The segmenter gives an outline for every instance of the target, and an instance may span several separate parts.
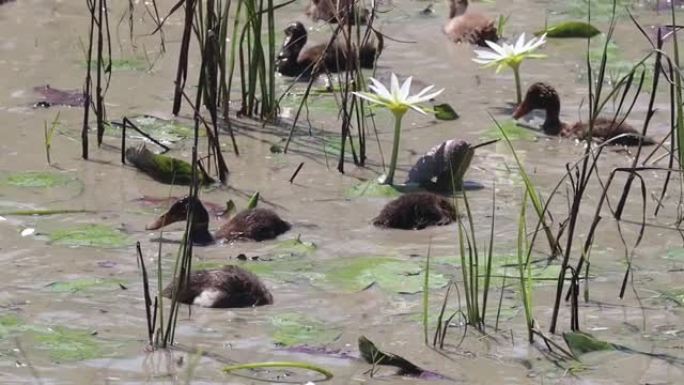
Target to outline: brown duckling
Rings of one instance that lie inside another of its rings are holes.
[[[312,0],[307,7],[305,13],[314,21],[320,20],[331,23],[350,24],[355,24],[358,20],[360,24],[366,24],[370,12],[365,8],[355,4],[355,0]],[[352,11],[350,16],[348,15],[350,7]]]
[[[273,303],[273,296],[257,276],[251,272],[234,265],[226,265],[221,269],[192,271],[186,284],[178,294],[178,302],[214,308],[234,308],[267,305]],[[171,298],[177,287],[177,282],[172,282],[161,292],[164,297]]]
[[[468,0],[450,0],[450,12],[449,17],[450,19],[444,27],[444,33],[453,41],[457,43],[463,42],[486,47],[485,40],[497,42],[498,38],[498,31],[493,20],[482,13],[475,11],[468,10]]]
[[[406,194],[386,204],[379,214],[373,221],[374,225],[380,227],[403,229],[409,230],[414,229],[420,230],[429,226],[435,226],[448,225],[456,219],[456,211],[452,203],[446,198],[436,194],[428,192],[415,192]]]
[[[258,241],[273,239],[289,230],[291,225],[284,221],[273,211],[261,208],[247,209],[240,212],[219,228],[213,236],[208,230],[209,216],[207,211],[199,200],[190,196],[186,196],[173,204],[169,210],[145,228],[149,230],[156,230],[175,222],[186,220],[191,207],[193,219],[190,231],[190,237],[194,244],[201,245],[207,245],[219,241],[251,240]]]
[[[516,109],[513,114],[513,118],[517,119],[536,109],[543,109],[547,113],[542,127],[544,134],[570,138],[585,139],[589,133],[589,123],[579,122],[572,124],[561,122],[559,118],[560,108],[560,98],[556,90],[546,83],[539,82],[530,86],[523,101]],[[594,121],[592,137],[601,140],[608,140],[623,134],[630,134],[611,141],[612,144],[629,146],[646,145],[652,145],[656,143],[651,137],[644,137],[633,127],[620,119],[611,119],[599,117]]]
[[[276,61],[277,72],[285,76],[294,77],[301,75],[307,77],[327,72],[333,73],[351,70],[356,67],[358,53],[358,62],[361,68],[373,68],[376,58],[382,50],[382,36],[377,33],[378,41],[377,47],[370,43],[364,45],[358,50],[353,46],[350,55],[344,45],[336,41],[326,50],[326,44],[305,47],[308,36],[306,29],[301,22],[293,22],[285,30],[285,39]]]

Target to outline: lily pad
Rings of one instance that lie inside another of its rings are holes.
[[[674,261],[680,262],[684,262],[684,248],[673,248],[669,250],[668,250],[666,254],[663,258]]]
[[[660,291],[660,297],[667,300],[674,302],[676,306],[680,307],[684,306],[684,288],[677,288],[673,289],[664,290]]]
[[[338,339],[341,334],[339,329],[330,327],[329,324],[323,322],[298,313],[287,313],[277,315],[271,319],[271,324],[273,329],[272,336],[273,341],[278,345],[282,346],[309,345],[321,345],[333,342]]]
[[[439,104],[433,107],[435,118],[439,120],[444,120],[449,121],[458,119],[459,117],[458,113],[447,103]]]
[[[59,363],[64,362],[72,362],[98,358],[105,356],[106,350],[102,343],[95,338],[92,332],[58,326],[51,328],[32,328],[29,334],[36,343],[39,350],[47,351],[52,360]]]
[[[579,21],[567,21],[549,26],[544,30],[536,32],[535,35],[539,36],[545,33],[550,38],[590,38],[600,34],[600,31],[592,25],[588,23]]]
[[[527,128],[521,127],[513,120],[508,120],[499,123],[502,129],[495,125],[488,129],[483,136],[484,139],[503,139],[501,129],[505,132],[507,137],[511,140],[525,140],[532,141],[536,139],[537,137],[533,131]]]
[[[146,71],[150,69],[150,65],[142,58],[133,57],[131,58],[124,58],[112,59],[111,64],[111,71]],[[107,65],[108,63],[108,58],[104,58],[104,64]],[[93,66],[96,66],[97,62],[93,61]],[[82,65],[87,66],[87,61]]]
[[[81,278],[65,281],[54,282],[48,285],[49,289],[54,292],[65,293],[73,293],[103,290],[120,290],[125,281],[114,279],[92,278],[88,277],[89,278]]]
[[[346,195],[348,198],[367,197],[394,198],[401,195],[401,192],[394,186],[379,183],[375,180],[369,180],[356,185],[350,188],[346,191]]]
[[[51,243],[59,245],[74,246],[81,246],[105,248],[112,248],[125,247],[130,243],[128,238],[122,231],[103,225],[94,224],[90,225],[82,225],[70,228],[54,231],[49,236]]]
[[[617,346],[608,342],[600,340],[587,333],[579,331],[569,332],[563,333],[563,337],[570,350],[576,358],[587,353],[599,351],[611,351],[618,350]]]
[[[307,255],[311,254],[316,251],[317,247],[315,243],[302,241],[299,236],[296,238],[279,242],[274,249],[280,255],[284,254],[297,255]]]
[[[14,314],[9,314],[0,316],[0,341],[13,334],[20,329],[23,324],[22,320]]]
[[[423,268],[420,264],[387,257],[359,257],[355,258],[342,260],[328,264],[328,268],[325,272],[326,280],[323,285],[328,285],[350,292],[357,292],[365,289],[375,284],[384,290],[401,294],[413,294],[422,292],[425,278]],[[429,282],[430,288],[440,288],[446,286],[449,280],[441,274],[431,271]]]
[[[140,115],[127,118],[138,128],[146,134],[162,142],[175,142],[194,137],[194,128],[185,125],[173,120],[169,120],[149,115]],[[121,137],[122,123],[108,124],[105,132],[111,136]],[[135,130],[127,128],[127,137],[134,138],[141,138],[141,135]],[[206,132],[203,128],[199,130],[199,136],[202,137],[206,136]]]
[[[0,185],[4,185],[22,188],[50,188],[64,186],[74,182],[78,182],[78,179],[63,173],[44,171],[25,171],[8,175],[0,179]]]
[[[610,19],[612,14],[614,0],[592,0],[590,3],[592,20],[606,21]],[[577,19],[587,19],[588,4],[587,0],[570,0],[566,2],[561,3],[565,5],[566,13]],[[632,0],[617,0],[617,5],[615,9],[617,17],[623,17],[627,15],[626,9],[633,7],[634,1]]]

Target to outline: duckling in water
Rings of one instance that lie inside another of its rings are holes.
[[[543,132],[548,135],[558,136],[583,140],[589,135],[589,123],[578,122],[571,125],[560,121],[559,117],[560,109],[560,98],[556,90],[546,83],[539,82],[530,86],[523,101],[513,113],[513,118],[517,119],[536,109],[543,109],[546,113],[545,121],[542,126]],[[620,119],[611,119],[599,117],[594,122],[592,133],[593,138],[604,140],[608,140],[623,134],[630,134],[611,141],[612,144],[629,146],[648,145],[652,145],[656,143],[651,137],[644,137],[633,127]]]
[[[333,23],[347,24],[348,23],[355,24],[358,20],[360,24],[366,24],[370,12],[365,8],[361,7],[357,4],[353,4],[355,0],[312,0],[304,12],[314,21],[322,20],[326,22]],[[351,15],[348,14],[351,5]]]
[[[189,212],[192,208],[192,222],[190,230],[190,237],[195,245],[207,245],[219,241],[251,240],[258,241],[273,239],[289,230],[291,226],[271,210],[258,208],[243,210],[218,229],[213,236],[208,230],[209,216],[207,211],[199,200],[190,196],[186,196],[173,204],[169,210],[145,228],[149,230],[156,230],[175,222],[186,220]]]
[[[333,73],[351,70],[357,65],[357,53],[358,55],[358,64],[363,68],[372,68],[382,49],[382,35],[376,34],[378,41],[377,47],[370,43],[365,44],[359,50],[353,45],[350,53],[345,45],[337,41],[333,42],[326,51],[326,44],[321,44],[304,48],[308,38],[307,31],[301,22],[293,22],[285,30],[285,39],[276,60],[277,72],[285,76],[296,77],[301,75],[305,77],[316,76],[321,73],[329,72]]]
[[[498,32],[493,20],[480,12],[468,10],[468,0],[450,0],[450,12],[449,17],[450,19],[444,27],[444,33],[453,41],[457,43],[463,42],[486,47],[486,40],[496,42],[498,39]]]
[[[414,229],[419,230],[431,226],[435,226],[448,225],[456,219],[456,211],[453,205],[448,199],[436,194],[428,192],[415,192],[406,194],[386,204],[377,217],[373,220],[373,224],[379,227],[403,229],[409,230]]]
[[[226,265],[221,269],[192,271],[186,284],[177,294],[179,303],[194,304],[204,307],[221,308],[234,308],[267,305],[273,303],[273,296],[256,275],[244,269],[234,265]],[[177,289],[177,282],[172,282],[162,292],[163,296],[170,298]]]

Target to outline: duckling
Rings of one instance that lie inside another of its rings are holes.
[[[431,226],[438,226],[450,224],[456,219],[456,211],[452,203],[447,199],[439,195],[428,192],[415,192],[406,194],[386,204],[377,217],[373,220],[373,224],[379,227],[403,229],[409,230],[414,229],[419,230]]]
[[[453,41],[457,43],[466,42],[464,43],[474,44],[485,47],[487,46],[485,40],[494,41],[498,41],[498,32],[493,20],[482,13],[468,10],[468,0],[450,0],[450,9],[449,20],[444,27],[444,33]]]
[[[582,122],[578,122],[571,125],[560,121],[559,117],[560,109],[560,98],[556,90],[548,84],[539,82],[530,86],[523,101],[516,109],[513,114],[513,118],[517,119],[536,109],[542,109],[546,111],[546,116],[542,127],[544,134],[570,138],[585,139],[589,134],[589,124]],[[623,134],[631,134],[610,142],[617,145],[636,146],[640,144],[647,145],[652,145],[656,143],[651,137],[644,137],[633,127],[620,119],[616,120],[600,117],[594,121],[592,137],[601,140],[608,140]]]
[[[267,305],[273,303],[273,296],[257,276],[251,272],[234,265],[227,265],[220,269],[191,271],[189,280],[177,294],[179,302],[214,308],[234,308]],[[173,281],[161,292],[164,297],[170,298],[177,289],[177,282]]]
[[[273,239],[289,230],[291,226],[271,210],[259,208],[247,209],[240,212],[219,228],[213,236],[208,230],[209,215],[199,199],[187,196],[173,203],[168,211],[146,227],[147,230],[156,230],[175,222],[186,220],[188,213],[192,210],[192,224],[190,230],[190,236],[194,245],[208,245],[220,241],[250,240],[259,241]]]
[[[461,190],[463,186],[463,178],[470,164],[474,154],[474,149],[482,145],[472,146],[466,141],[456,139],[452,139],[443,142],[433,147],[424,155],[419,158],[409,172],[406,184],[417,184],[431,191],[442,192],[452,192],[454,189]]]
[[[354,0],[312,0],[307,7],[305,13],[314,21],[322,20],[330,23],[351,24],[355,24],[358,20],[360,24],[366,24],[369,14],[368,9],[356,5]],[[351,15],[348,14],[351,5]]]
[[[372,68],[382,49],[382,36],[377,33],[378,43],[377,47],[370,43],[364,45],[358,50],[354,46],[350,55],[344,44],[336,41],[326,50],[326,44],[321,44],[305,48],[308,36],[306,29],[301,22],[293,22],[285,30],[285,39],[276,60],[277,72],[285,76],[293,77],[302,76],[307,77],[327,72],[337,73],[355,68],[357,61],[357,54],[361,68]]]

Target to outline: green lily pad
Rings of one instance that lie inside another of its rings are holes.
[[[22,320],[14,314],[9,314],[0,316],[0,341],[15,333],[15,332],[20,330],[23,324]]]
[[[273,341],[278,345],[284,346],[310,345],[308,346],[322,345],[333,342],[338,339],[341,334],[340,330],[336,328],[332,328],[326,323],[306,316],[298,313],[287,313],[274,316],[271,320],[271,324],[273,329],[272,336]]]
[[[335,157],[339,157],[342,150],[341,139],[336,136],[334,137],[326,137],[324,143],[325,151],[328,156]],[[351,156],[351,151],[349,139],[348,137],[345,146],[345,156]],[[359,149],[359,145],[358,140],[354,137],[353,142],[355,151],[358,153]]]
[[[614,344],[600,340],[587,333],[579,331],[569,332],[563,333],[563,337],[570,350],[576,358],[587,353],[599,351],[614,351],[619,349]]]
[[[346,191],[346,195],[348,198],[367,197],[394,198],[400,196],[401,192],[394,186],[379,183],[375,180],[369,180],[356,185],[350,188]]]
[[[37,344],[37,348],[47,352],[52,360],[59,363],[64,362],[73,362],[98,358],[105,356],[107,351],[101,341],[99,341],[94,337],[92,332],[58,326],[51,328],[37,328],[33,327],[29,334]]]
[[[302,241],[300,237],[298,237],[280,242],[275,246],[274,250],[280,255],[286,254],[294,255],[298,255],[302,256],[311,254],[316,251],[317,247],[315,243]]]
[[[93,224],[91,225],[83,225],[54,231],[49,236],[51,243],[60,245],[73,246],[81,246],[105,248],[112,248],[125,247],[130,243],[128,238],[122,231],[103,225]]]
[[[590,4],[591,8],[591,14],[592,20],[608,21],[611,17],[613,8],[613,0],[592,0]],[[582,20],[586,19],[588,15],[588,4],[587,0],[569,0],[561,3],[565,5],[566,13],[575,18]],[[617,18],[627,16],[626,7],[632,7],[634,3],[633,0],[617,0],[617,5],[615,9]]]
[[[433,107],[435,118],[439,120],[444,120],[449,121],[458,119],[459,117],[458,113],[447,103],[439,104]]]
[[[668,250],[666,254],[663,258],[674,261],[680,262],[684,262],[684,248],[673,248],[669,250]]]
[[[659,291],[661,298],[674,302],[678,307],[684,306],[684,288],[677,288],[675,289],[671,289]]]
[[[81,278],[65,281],[60,281],[49,284],[48,286],[51,291],[61,293],[74,293],[101,290],[120,290],[122,285],[124,284],[124,281],[116,279],[111,279],[93,278],[87,277],[89,278]]]
[[[116,72],[121,71],[146,71],[150,69],[150,65],[142,58],[131,57],[133,58],[124,58],[112,59],[111,64],[111,70]],[[108,59],[104,57],[104,65],[108,64]],[[96,66],[97,62],[95,60],[92,65]],[[87,67],[87,59],[83,65]]]
[[[577,21],[567,21],[549,26],[544,30],[536,32],[535,35],[539,36],[545,33],[550,38],[590,38],[600,34],[600,31],[592,25],[585,22]]]
[[[64,186],[74,182],[78,182],[78,179],[63,173],[43,171],[25,171],[8,175],[1,179],[0,180],[0,185],[4,185],[22,188],[50,188]]]
[[[175,142],[194,137],[194,128],[182,124],[173,120],[169,120],[149,115],[140,115],[127,118],[138,128],[146,134],[162,142]],[[116,124],[107,124],[105,132],[108,136],[121,137],[122,127],[120,122]],[[137,132],[129,127],[126,132],[128,138],[139,138],[142,136]],[[207,135],[203,127],[199,131],[199,137],[204,137]]]
[[[416,262],[404,261],[387,257],[359,257],[351,259],[346,259],[328,264],[327,271],[325,271],[326,280],[321,284],[351,292],[357,292],[365,289],[375,284],[387,291],[402,294],[413,294],[422,292],[425,278],[422,266]],[[429,282],[430,288],[440,288],[446,286],[449,280],[441,274],[431,271]]]
[[[512,120],[508,120],[499,123],[501,126],[501,130],[496,124],[487,130],[482,137],[485,139],[504,139],[501,131],[502,128],[506,135],[510,140],[526,140],[531,141],[536,140],[537,136],[532,130],[517,125],[516,121]]]

